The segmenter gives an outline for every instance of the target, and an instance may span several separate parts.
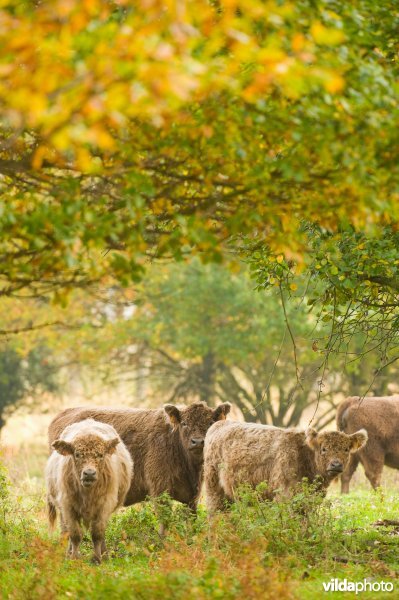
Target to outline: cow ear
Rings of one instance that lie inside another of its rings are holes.
[[[213,419],[216,423],[216,421],[225,420],[227,415],[230,411],[231,407],[230,403],[226,402],[218,406],[213,412]]]
[[[106,454],[112,454],[115,452],[116,448],[116,447],[120,441],[121,440],[117,437],[114,438],[109,440],[107,440],[106,447]]]
[[[59,439],[55,441],[54,441],[52,445],[52,448],[58,452],[60,454],[65,456],[72,455],[74,451],[74,449],[73,445],[68,442],[64,440]]]
[[[316,449],[318,445],[318,433],[315,429],[311,428],[306,429],[305,438],[305,442],[312,450],[316,450]]]
[[[170,404],[165,404],[163,408],[165,412],[168,416],[171,424],[172,424],[174,429],[178,426],[181,420],[181,417],[179,409],[175,406]]]
[[[353,453],[357,452],[359,450],[363,447],[364,447],[368,439],[368,435],[366,429],[362,429],[348,436],[351,440],[351,448],[350,452]]]

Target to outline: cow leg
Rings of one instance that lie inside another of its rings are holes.
[[[68,545],[66,553],[66,554],[68,558],[71,554],[72,550],[72,545],[71,540],[69,536],[68,528],[65,522],[62,511],[60,511],[60,520],[61,534],[61,538],[63,539],[67,538],[68,540]]]
[[[197,513],[197,509],[201,493],[202,481],[202,479],[198,486],[196,494],[191,499],[187,504],[190,510],[194,515]]]
[[[97,520],[92,523],[91,528],[91,534],[93,545],[94,550],[94,554],[92,558],[92,562],[99,564],[101,563],[103,550],[105,547],[105,526],[103,520]]]
[[[284,488],[281,486],[274,492],[273,493],[273,500],[278,503],[285,502],[292,499],[292,498],[295,494],[294,490],[294,486],[292,489],[288,488]]]
[[[205,473],[205,483],[206,503],[206,507],[210,517],[217,511],[221,511],[225,509],[225,502],[227,497],[220,483],[218,470],[212,466],[208,466]]]
[[[168,500],[161,495],[166,492],[167,492],[171,498],[173,496],[169,490],[152,488],[151,487],[149,495],[154,498],[154,509],[157,516],[160,522],[158,530],[158,534],[162,539],[166,534],[167,527],[164,521],[163,512],[164,512],[163,507],[168,505]]]
[[[69,556],[73,559],[77,559],[80,558],[79,546],[82,540],[82,532],[78,522],[74,522],[76,523],[69,529],[70,541],[69,546],[67,552],[67,556]]]
[[[347,467],[341,476],[341,493],[344,494],[349,493],[349,487],[350,481],[353,475],[357,468],[360,461],[358,454],[352,454],[350,457],[349,462]]]
[[[366,476],[373,488],[374,489],[378,488],[381,484],[381,479],[384,463],[383,457],[381,458],[375,458],[371,459],[367,457],[367,458],[363,459],[363,464]]]
[[[61,531],[61,535],[66,534],[68,530],[62,514],[61,512],[60,521]]]
[[[62,508],[61,512],[62,516],[61,523],[62,530],[69,533],[69,545],[67,551],[67,558],[69,555],[72,559],[76,559],[80,557],[79,548],[82,538],[82,531],[80,526],[79,521],[75,513],[69,507],[64,510]]]

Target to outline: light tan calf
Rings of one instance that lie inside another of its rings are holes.
[[[365,429],[350,435],[336,431],[319,433],[312,429],[305,431],[294,429],[285,429],[257,424],[227,421],[214,424],[209,430],[205,439],[204,458],[204,476],[207,508],[211,512],[224,509],[226,500],[233,501],[237,486],[244,483],[255,487],[263,481],[269,485],[265,496],[271,499],[276,496],[288,496],[292,494],[297,484],[305,477],[310,483],[318,482],[321,491],[326,489],[332,480],[342,472],[349,460],[350,454],[357,451],[368,441]]]
[[[105,540],[105,529],[111,513],[123,504],[131,483],[133,464],[130,454],[112,426],[88,419],[65,428],[59,438],[52,443],[53,451],[46,465],[47,504],[50,525],[53,529],[56,518],[57,508],[60,513],[62,532],[68,533],[70,542],[68,552],[72,558],[79,558],[79,547],[82,537],[82,524],[91,530],[94,552],[93,561],[100,564],[102,556],[106,551]]]

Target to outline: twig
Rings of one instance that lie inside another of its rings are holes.
[[[65,323],[61,321],[55,321],[53,322],[44,323],[37,325],[31,325],[19,328],[7,330],[0,330],[0,336],[15,335],[25,332],[46,328],[46,327],[59,326],[70,329],[75,327]]]
[[[292,341],[294,358],[296,373],[296,378],[299,385],[303,390],[303,387],[300,381],[299,374],[299,370],[297,358],[297,348],[294,336],[289,323],[285,303],[284,297],[281,284],[279,288],[280,295],[284,314],[284,318],[290,337]]]
[[[332,558],[336,562],[344,563],[345,564],[349,563],[360,564],[365,564],[365,561],[352,558],[349,558],[336,556]]]

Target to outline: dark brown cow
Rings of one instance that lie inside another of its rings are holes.
[[[225,419],[230,409],[230,403],[222,404],[215,409],[210,408],[204,403],[198,402],[186,407],[178,407],[168,404],[160,409],[94,408],[90,407],[65,409],[53,420],[49,427],[49,439],[50,447],[67,425],[90,418],[112,425],[120,436],[132,456],[134,467],[134,473],[129,491],[125,500],[126,506],[142,501],[148,496],[157,496],[167,491],[171,497],[195,509],[202,482],[204,437],[209,427],[217,421]]]
[[[360,461],[364,468],[366,476],[374,489],[380,485],[382,472],[384,464],[389,467],[399,469],[399,396],[381,397],[367,397],[363,398],[357,396],[346,398],[337,408],[337,429],[350,434],[360,428],[366,428],[369,438],[367,444],[359,453],[352,455],[348,465],[341,477],[341,493],[348,493],[350,481]]]

